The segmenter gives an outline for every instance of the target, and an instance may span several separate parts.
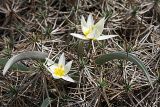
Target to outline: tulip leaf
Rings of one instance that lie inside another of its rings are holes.
[[[50,97],[49,99],[48,97],[44,99],[41,105],[41,107],[47,107],[50,106],[48,105],[52,103],[51,102]]]
[[[11,69],[15,70],[19,69],[18,70],[24,71],[28,71],[30,69],[24,65],[20,63],[19,64],[15,63],[17,64],[13,64],[13,66],[11,66]],[[5,66],[5,65],[8,60],[7,58],[4,58],[0,59],[0,66],[1,68]]]
[[[150,83],[150,84],[152,87],[153,89],[153,85],[147,69],[143,63],[144,62],[140,61],[140,59],[136,57],[129,53],[125,52],[114,52],[112,53],[106,54],[98,57],[95,62],[98,64],[102,64],[101,65],[108,61],[116,59],[119,59],[128,60],[132,62],[138,66],[145,74]]]
[[[45,59],[47,57],[47,53],[36,51],[29,51],[27,52],[21,53],[17,55],[15,55],[8,60],[4,67],[3,71],[3,75],[5,75],[9,68],[15,63],[22,60],[29,59]]]

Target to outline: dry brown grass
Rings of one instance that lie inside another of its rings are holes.
[[[71,83],[61,80],[56,80],[46,71],[42,65],[42,62],[28,60],[21,62],[32,69],[28,72],[23,72],[11,70],[11,72],[4,76],[0,72],[0,107],[40,107],[43,101],[47,97],[51,97],[52,103],[48,106],[53,107],[160,107],[160,93],[159,95],[160,87],[159,88],[160,80],[160,4],[159,0],[0,0],[0,44],[1,58],[7,57],[6,58],[21,52],[34,50],[39,51],[43,51],[49,53],[51,52],[51,58],[64,51],[68,61],[73,59],[73,64],[70,75],[78,82],[76,83]],[[95,42],[95,53],[93,50],[88,41],[82,41],[71,36],[70,33],[77,32],[81,33],[80,22],[81,15],[87,17],[89,13],[93,14],[95,21],[105,16],[107,20],[105,24],[105,29],[102,34],[118,34],[119,37],[99,42],[100,41]],[[154,83],[154,88],[151,88],[143,72],[130,62],[117,60],[111,61],[102,66],[96,65],[94,61],[96,57],[102,54],[109,53],[115,51],[128,51],[140,58],[148,68],[151,78]]]

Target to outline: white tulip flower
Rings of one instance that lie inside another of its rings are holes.
[[[103,40],[108,39],[119,35],[102,35],[102,34],[104,27],[105,22],[105,18],[103,18],[100,20],[95,24],[94,25],[94,21],[92,16],[91,13],[88,17],[87,22],[85,20],[83,16],[82,15],[81,21],[81,25],[82,31],[84,35],[75,33],[71,33],[72,36],[85,40]]]
[[[67,81],[74,82],[75,82],[72,78],[67,75],[70,70],[72,63],[72,61],[71,61],[66,64],[65,63],[65,58],[64,53],[60,56],[59,61],[60,62],[56,63],[50,59],[46,58],[46,63],[45,61],[44,65],[48,71],[52,74],[53,78],[58,79],[62,78],[63,79]]]

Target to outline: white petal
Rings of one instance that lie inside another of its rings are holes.
[[[52,73],[53,78],[56,79],[60,79],[60,78],[54,75],[54,73]]]
[[[105,22],[105,18],[102,18],[100,21],[95,24],[96,36],[97,37],[98,37],[102,34],[104,27]]]
[[[65,74],[66,74],[70,71],[71,67],[73,61],[68,62],[65,66]]]
[[[99,38],[95,38],[98,40],[103,40],[107,39],[118,36],[119,35],[104,35],[102,36],[97,37]]]
[[[65,65],[65,57],[63,52],[59,59],[58,65],[66,66]]]
[[[87,22],[87,26],[89,27],[93,25],[94,25],[94,21],[91,13],[88,17]]]
[[[96,30],[94,29],[91,33],[87,35],[87,38],[92,39],[96,37]]]
[[[81,27],[84,27],[82,26],[87,27],[87,24],[83,16],[81,18]]]
[[[54,68],[57,66],[51,66],[49,67],[44,64],[44,65],[48,71],[52,74],[53,78],[58,79],[60,78],[56,76],[54,74]],[[53,69],[52,70],[52,68],[53,68]]]
[[[46,58],[45,64],[48,66],[55,64],[54,63],[54,61],[50,60],[52,59]]]
[[[88,29],[88,27],[83,26],[81,27],[83,34],[85,34],[83,33],[87,30],[85,29]],[[83,36],[84,36],[85,35],[83,35]]]
[[[57,66],[53,65],[51,65],[49,66],[44,63],[43,65],[44,65],[47,70],[51,73],[53,73],[55,68],[57,68]]]
[[[70,82],[75,82],[72,78],[67,75],[63,76],[62,79],[63,79]]]
[[[51,73],[53,73],[55,68],[59,67],[56,65],[58,64],[53,64],[55,65],[52,65],[48,67],[51,71]]]
[[[85,36],[80,34],[72,33],[71,34],[71,35],[77,38],[81,39],[86,40]]]

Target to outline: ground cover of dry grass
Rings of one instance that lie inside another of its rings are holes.
[[[69,75],[78,82],[72,83],[62,80],[57,80],[53,79],[49,72],[42,66],[42,61],[26,60],[19,62],[31,69],[29,71],[11,70],[4,76],[0,72],[0,107],[40,107],[41,105],[47,97],[51,97],[51,102],[50,107],[160,107],[160,86],[159,88],[160,80],[160,0],[0,0],[0,59],[4,58],[8,58],[19,53],[29,51],[41,51],[51,53],[50,59],[51,58],[56,56],[64,51],[67,61],[73,60],[72,68]],[[89,41],[84,41],[73,37],[69,34],[74,32],[81,33],[80,19],[82,14],[86,19],[91,12],[95,20],[97,21],[103,17],[107,19],[105,23],[105,27],[103,34],[107,35],[112,34],[116,34],[120,36],[106,40],[94,42],[95,48],[95,52],[90,45]],[[126,51],[131,53],[140,59],[144,63],[148,70],[153,84],[153,89],[150,85],[143,71],[139,69],[136,65],[129,61],[117,60],[110,61],[103,65],[96,65],[95,60],[99,55],[114,52],[117,51]],[[4,66],[0,65],[1,72]]]

